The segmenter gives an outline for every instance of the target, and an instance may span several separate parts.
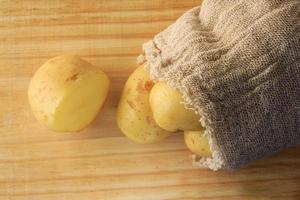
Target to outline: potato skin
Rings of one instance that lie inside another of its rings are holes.
[[[212,156],[209,145],[208,138],[203,134],[204,132],[203,128],[202,130],[194,131],[185,131],[184,134],[184,140],[186,145],[189,149],[189,150],[198,155],[203,157],[207,157],[209,158]]]
[[[109,87],[109,80],[105,73],[83,60],[79,56],[69,55],[65,55],[55,57],[45,62],[35,73],[30,82],[28,90],[28,99],[34,115],[39,122],[54,131],[63,132],[73,132],[81,130],[85,127],[95,118],[101,107],[107,95]],[[90,100],[93,90],[86,88],[88,87],[98,91],[94,96],[95,96],[94,100]],[[83,109],[89,108],[89,113]],[[64,110],[63,108],[69,106],[69,108]],[[64,103],[67,98],[68,104]],[[83,90],[82,96],[79,92]],[[70,105],[71,103],[74,109],[68,105]],[[61,117],[60,121],[56,120]],[[74,96],[75,91],[77,95]],[[87,93],[86,90],[90,90]]]
[[[150,100],[150,106],[153,113],[154,119],[159,126],[164,129],[173,132],[179,130],[196,130],[201,128],[199,121],[200,117],[193,111],[185,108],[183,104],[182,105],[183,99],[181,93],[176,89],[171,88],[164,82],[158,82],[153,88],[150,93],[149,102]]]
[[[154,84],[154,83],[150,78],[148,72],[146,72],[143,65],[141,65],[131,74],[126,83],[123,90],[121,98],[118,105],[117,114],[117,123],[122,132],[130,139],[137,143],[144,144],[149,144],[158,142],[162,140],[167,137],[170,133],[167,131],[162,129],[155,123],[149,103],[149,94]]]

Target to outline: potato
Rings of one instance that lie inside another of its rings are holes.
[[[199,116],[195,114],[195,112],[189,109],[186,109],[182,103],[183,99],[181,93],[177,89],[173,89],[168,86],[165,82],[158,82],[151,90],[149,99],[150,103],[151,110],[152,110],[155,122],[162,128],[171,132],[179,130],[196,130],[201,128],[199,121]]]
[[[167,137],[170,133],[167,131],[160,128],[155,122],[150,108],[149,101],[149,94],[154,84],[154,82],[150,80],[149,74],[144,70],[144,66],[139,66],[130,76],[127,81],[123,90],[121,98],[118,105],[117,114],[117,123],[122,132],[129,138],[137,143],[146,144],[158,142],[162,140]]]
[[[45,125],[52,130],[57,131],[68,132],[79,131],[88,125],[95,118],[106,98],[109,87],[109,80],[105,73],[91,65],[91,64],[81,59],[77,56],[73,56],[60,56],[50,59],[37,70],[30,83],[28,90],[28,96],[30,105],[35,116],[40,123]]]
[[[205,135],[204,137],[204,130],[199,130],[197,131],[185,131],[184,134],[184,138],[186,146],[194,153],[202,157],[211,157],[212,155],[211,153],[209,144],[208,139]]]

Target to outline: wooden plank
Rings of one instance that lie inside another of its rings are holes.
[[[69,200],[107,199],[112,200],[155,200],[238,199],[300,199],[300,147],[295,147],[286,151],[254,163],[236,172],[213,172],[209,170],[196,168],[191,165],[191,154],[185,147],[182,134],[176,133],[162,143],[151,145],[137,145],[125,138],[116,126],[115,118],[116,108],[122,88],[128,76],[136,66],[136,58],[141,51],[141,45],[176,20],[182,13],[199,4],[200,0],[170,1],[156,0],[152,1],[140,0],[86,0],[37,0],[0,0],[0,172],[0,200],[48,200],[52,199]],[[79,133],[72,134],[51,132],[39,125],[33,117],[27,101],[27,88],[31,77],[36,69],[49,58],[61,54],[78,54],[107,73],[111,79],[112,84],[108,99],[101,113],[87,129]]]

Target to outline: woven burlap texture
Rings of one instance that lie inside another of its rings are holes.
[[[300,4],[300,0],[260,0],[207,0],[202,3],[201,7],[195,7],[184,14],[174,23],[143,45],[144,52],[143,56],[146,61],[146,69],[150,71],[151,78],[157,81],[166,81],[171,87],[179,89],[183,95],[185,106],[192,109],[201,116],[200,122],[205,129],[205,133],[208,137],[213,155],[211,159],[194,157],[194,164],[215,170],[222,169],[236,169],[248,163],[300,143]]]

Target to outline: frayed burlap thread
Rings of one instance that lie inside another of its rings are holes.
[[[171,87],[179,89],[183,95],[185,105],[201,115],[201,123],[209,140],[213,154],[211,159],[200,158],[194,157],[194,164],[210,168],[214,170],[223,169],[236,169],[254,160],[259,159],[300,143],[300,0],[233,0],[229,1],[211,0],[205,0],[200,7],[195,7],[184,14],[174,23],[143,45],[144,55],[142,56],[146,61],[146,67],[149,71],[152,79],[159,81],[166,81]]]

